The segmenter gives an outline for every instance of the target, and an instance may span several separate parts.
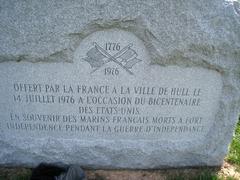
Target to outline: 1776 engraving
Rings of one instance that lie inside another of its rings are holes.
[[[132,49],[133,44],[130,44],[125,47],[121,50],[112,56],[111,54],[110,54],[95,42],[93,44],[94,46],[86,53],[87,55],[87,57],[82,59],[88,62],[91,66],[92,68],[96,68],[90,73],[93,73],[109,62],[114,62],[124,69],[127,72],[132,75],[133,75],[133,72],[129,70],[134,66],[134,65],[141,61],[141,60],[137,58],[138,55],[136,51]],[[120,48],[115,48],[118,49]]]

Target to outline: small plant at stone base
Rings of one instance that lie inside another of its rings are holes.
[[[227,159],[227,161],[236,165],[237,165],[237,169],[240,173],[240,119],[239,117],[239,121],[236,128],[234,137],[231,144],[230,148],[229,153],[226,159]]]

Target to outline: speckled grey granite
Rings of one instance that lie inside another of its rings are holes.
[[[120,29],[131,32],[142,40],[149,54],[152,63],[164,67],[173,65],[185,68],[191,67],[202,68],[220,73],[223,86],[218,110],[210,131],[201,141],[195,142],[190,141],[152,140],[108,140],[102,139],[92,140],[60,139],[49,136],[48,138],[38,138],[28,137],[23,139],[17,136],[14,138],[6,136],[0,133],[0,164],[6,166],[35,166],[41,162],[63,162],[68,164],[77,163],[90,168],[107,168],[111,169],[118,168],[147,169],[192,166],[219,166],[227,152],[237,120],[240,107],[240,16],[239,4],[231,1],[217,0],[130,0],[95,0],[81,1],[73,0],[69,1],[63,0],[44,1],[34,0],[0,0],[0,61],[3,65],[9,61],[18,62],[31,62],[35,65],[67,62],[72,64],[74,52],[83,39],[93,32],[114,28]]]

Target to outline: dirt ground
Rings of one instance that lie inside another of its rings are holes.
[[[236,171],[236,167],[226,162],[225,161],[221,168],[199,168],[177,169],[155,170],[85,170],[86,175],[88,180],[171,180],[178,179],[176,180],[189,179],[213,179],[212,176],[222,177],[225,179],[229,176],[237,180],[240,180],[240,172]],[[23,168],[0,168],[0,180],[13,180],[18,179],[25,180],[29,179],[31,173],[31,169]]]
[[[240,180],[240,172],[237,172],[235,167],[226,162],[224,162],[223,166],[220,168],[194,168],[184,169],[152,170],[153,171],[146,170],[108,170],[110,171],[102,170],[86,170],[85,172],[87,176],[88,180],[142,180],[161,180],[182,179],[191,179],[194,177],[203,177],[207,179],[212,179],[209,175],[214,175],[225,178],[230,176],[238,180]]]

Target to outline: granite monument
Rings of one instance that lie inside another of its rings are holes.
[[[218,0],[184,1],[172,0],[165,1],[149,0],[120,1],[114,0],[74,1],[20,1],[0,1],[0,40],[0,164],[6,166],[36,166],[39,162],[79,164],[84,167],[113,169],[120,168],[147,169],[192,166],[220,166],[227,152],[238,116],[240,104],[240,16],[237,2]]]

